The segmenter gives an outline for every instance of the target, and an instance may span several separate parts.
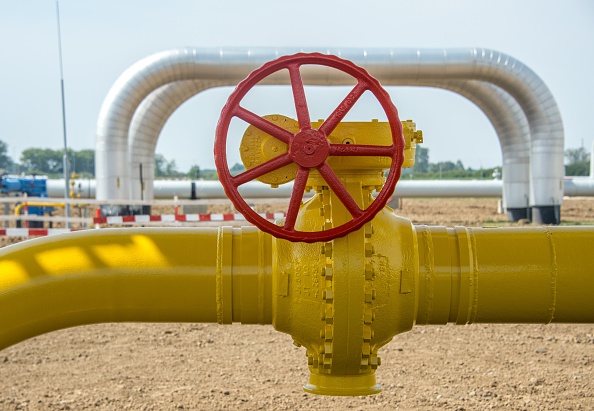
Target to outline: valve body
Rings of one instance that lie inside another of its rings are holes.
[[[365,395],[379,392],[380,386],[376,384],[375,371],[382,362],[377,351],[397,334],[409,330],[414,324],[416,262],[411,251],[415,245],[414,232],[410,221],[397,217],[386,209],[361,229],[333,241],[310,244],[276,240],[273,255],[273,324],[277,330],[291,334],[297,346],[305,346],[311,381],[304,388],[311,393],[331,395]],[[331,190],[324,189],[302,207],[303,224],[325,224],[324,213],[330,212],[327,198],[332,196]]]

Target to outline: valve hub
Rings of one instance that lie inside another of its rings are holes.
[[[330,147],[329,142],[325,134],[318,130],[310,129],[308,130],[303,130],[296,134],[290,145],[290,153],[291,157],[295,163],[302,167],[311,168],[321,166],[329,155]]]

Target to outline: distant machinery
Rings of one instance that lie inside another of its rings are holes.
[[[27,175],[23,176],[19,175],[5,175],[0,178],[0,193],[3,195],[23,195],[25,194],[32,197],[47,197],[47,176],[31,175]]]
[[[517,220],[530,214],[536,223],[559,223],[563,194],[563,128],[560,114],[554,98],[545,84],[532,70],[508,55],[488,49],[329,49],[324,52],[347,58],[364,67],[386,86],[397,85],[438,87],[459,93],[477,104],[490,119],[500,139],[503,155],[504,201],[510,220]],[[300,50],[257,48],[186,48],[166,51],[147,57],[132,66],[121,75],[107,95],[99,115],[96,148],[97,199],[152,199],[151,182],[154,177],[150,166],[141,178],[139,164],[152,164],[157,139],[168,117],[186,100],[205,89],[234,84],[264,62]],[[345,79],[323,68],[302,73],[305,85],[345,85]],[[286,84],[287,79],[273,76],[262,84]]]
[[[47,197],[47,176],[29,175],[19,176],[21,175],[5,175],[0,178],[0,194],[6,196],[18,196],[41,197]],[[21,203],[17,203],[16,209],[19,213],[24,212],[28,215],[35,215],[42,216],[46,214],[50,214],[54,211],[54,207],[45,205],[40,205]],[[28,227],[35,228],[43,227],[43,221],[27,221]],[[17,220],[17,227],[19,227],[21,222]]]

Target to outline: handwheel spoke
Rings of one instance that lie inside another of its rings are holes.
[[[287,144],[289,144],[294,134],[246,109],[240,106],[237,106],[232,114],[243,120],[264,132]]]
[[[294,227],[305,189],[306,184],[309,173],[309,168],[299,167],[295,180],[291,197],[285,220],[284,227],[285,229],[290,231],[294,230]]]
[[[329,156],[377,156],[392,157],[396,150],[395,146],[358,145],[356,144],[330,144]]]
[[[289,66],[288,67],[295,105],[296,112],[299,125],[300,131],[311,129],[311,122],[302,78],[299,69],[299,65],[294,64]]]
[[[344,205],[352,216],[354,219],[365,213],[358,205],[334,172],[326,162],[317,168],[318,170],[329,186]]]
[[[402,125],[389,95],[366,70],[336,56],[317,53],[298,53],[291,56],[284,56],[265,64],[251,73],[237,85],[224,106],[217,126],[214,153],[218,173],[227,195],[239,211],[245,215],[246,219],[264,231],[280,239],[310,243],[332,241],[360,228],[374,217],[385,205],[399,178],[404,158],[402,154],[404,143],[402,136]],[[387,116],[392,132],[391,144],[386,141],[382,146],[371,146],[376,142],[371,141],[364,144],[334,144],[328,138],[367,91],[371,91]],[[264,219],[251,208],[240,192],[252,180],[274,181],[273,172],[281,171],[289,166],[296,169],[294,188],[290,198],[284,226],[273,224]],[[306,79],[304,67],[321,66],[322,70],[335,69],[352,78],[356,81],[339,104],[330,112],[317,130],[313,130],[308,104],[313,100],[307,98],[305,87]],[[261,83],[269,83],[266,78],[284,70],[289,72],[297,121],[278,121],[267,116],[261,116],[241,106],[243,99],[252,88]],[[249,124],[249,130],[258,130],[244,136],[246,145],[262,144],[262,140],[271,137],[287,145],[290,151],[255,166],[233,177],[229,169],[227,153],[229,128],[234,118]],[[392,165],[384,186],[376,199],[367,205],[367,199],[361,197],[360,184],[350,180],[340,179],[328,163],[329,156],[375,157],[382,158],[382,164],[390,158]],[[322,179],[316,185],[322,184],[330,189],[336,212],[341,216],[332,229],[317,231],[300,231],[295,228],[299,223],[301,203],[309,175],[314,168]]]
[[[359,81],[355,87],[351,91],[343,100],[329,117],[324,122],[319,128],[326,136],[329,136],[336,127],[342,120],[361,96],[367,89],[366,83]]]
[[[285,153],[242,173],[232,178],[232,180],[236,187],[258,178],[263,175],[282,167],[286,166],[292,162],[289,153]]]

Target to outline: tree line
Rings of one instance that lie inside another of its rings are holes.
[[[403,170],[403,178],[422,180],[445,179],[491,179],[497,176],[500,177],[500,173],[501,167],[488,168],[475,170],[470,167],[466,168],[460,159],[455,162],[447,161],[432,163],[429,159],[429,149],[421,146],[417,146],[415,156],[415,164],[413,168]]]
[[[61,178],[63,171],[63,149],[56,150],[48,148],[29,148],[23,151],[18,163],[8,155],[8,145],[0,139],[0,173],[11,174],[38,174],[47,175],[52,178]],[[432,163],[429,158],[429,149],[417,145],[415,160],[415,167],[403,170],[403,178],[412,179],[490,179],[497,168],[474,170],[470,168],[465,168],[461,160]],[[155,178],[183,178],[213,180],[218,180],[217,170],[209,169],[201,169],[196,163],[186,172],[180,171],[174,159],[168,160],[161,154],[156,154],[154,164]],[[85,178],[93,178],[95,173],[95,151],[91,149],[76,150],[68,149],[68,156],[69,170],[76,173]],[[590,165],[590,154],[585,148],[581,147],[576,149],[572,148],[565,150],[565,174],[569,176],[584,176],[589,175]],[[231,174],[236,174],[246,169],[240,164],[236,164],[231,167]]]
[[[403,170],[403,178],[418,179],[489,179],[494,177],[496,173],[501,173],[501,167],[497,167],[484,169],[475,170],[471,168],[465,168],[462,162],[459,160],[455,162],[448,161],[433,163],[429,161],[429,149],[421,146],[417,146],[415,156],[415,164],[413,168]],[[590,171],[590,155],[584,147],[576,148],[567,148],[564,153],[565,159],[565,175],[570,176],[588,176]]]
[[[8,155],[8,146],[5,142],[0,140],[0,174],[29,174],[46,175],[52,178],[61,178],[63,174],[63,149],[29,148],[23,151],[18,162]],[[155,177],[160,178],[188,178],[197,179],[201,178],[217,180],[216,170],[201,170],[198,165],[194,165],[186,172],[179,171],[175,160],[168,160],[161,154],[156,154],[154,161]],[[91,149],[75,150],[69,148],[67,158],[69,171],[85,178],[93,178],[95,174],[95,150]]]

